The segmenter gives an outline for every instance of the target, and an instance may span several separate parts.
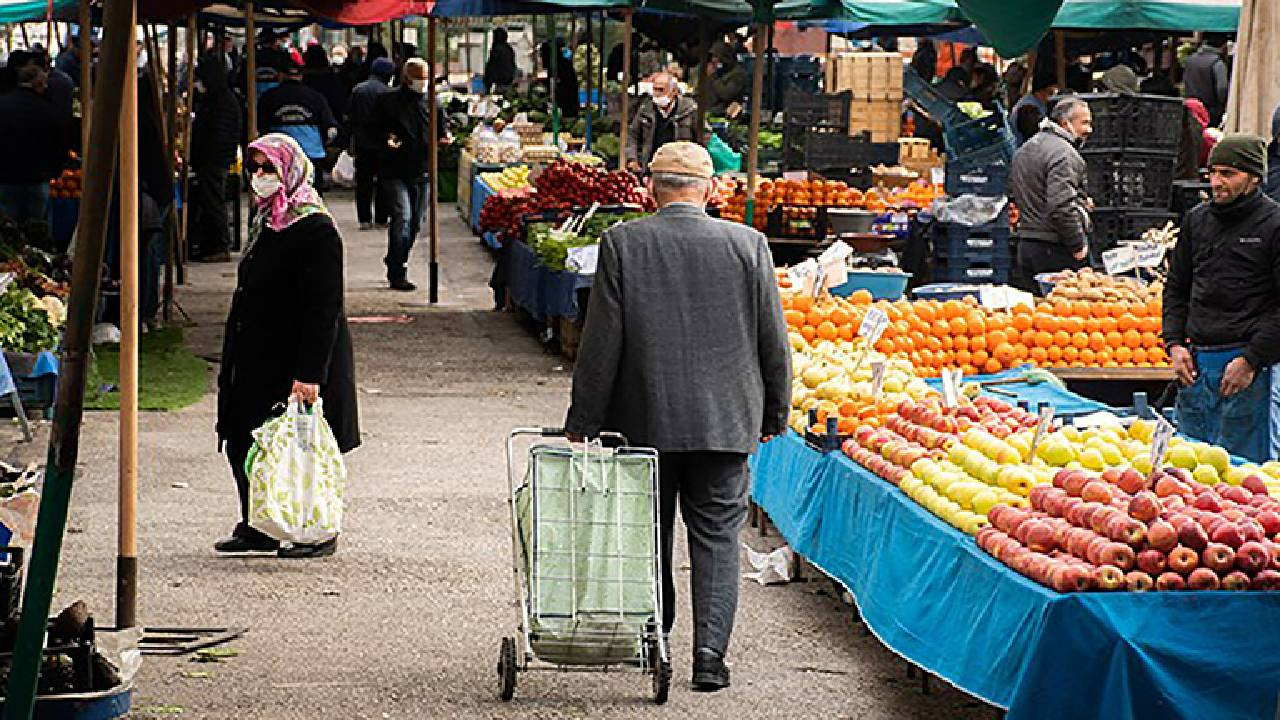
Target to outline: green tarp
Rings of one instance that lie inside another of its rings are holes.
[[[0,23],[9,23],[29,21],[43,21],[50,6],[47,0],[0,0]],[[76,0],[54,0],[53,5],[54,12],[67,8],[73,8],[77,5]]]
[[[810,13],[813,17],[882,26],[932,25],[955,22],[966,22],[966,17],[952,0],[813,0]]]
[[[1183,31],[1236,32],[1241,10],[1241,0],[1066,0],[1052,25],[1058,28],[1094,29],[1133,29]]]
[[[1039,42],[1057,14],[1063,0],[957,0],[957,4],[979,29],[999,54],[1005,57],[1014,57],[1031,49]]]

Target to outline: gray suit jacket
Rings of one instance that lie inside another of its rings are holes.
[[[784,431],[790,400],[790,350],[770,252],[762,234],[745,226],[709,218],[700,207],[675,203],[652,216],[614,227],[604,234],[573,382],[572,403],[566,421],[566,431],[592,437],[602,429],[622,431],[633,444],[652,446],[663,452],[703,451],[752,453],[760,436]]]

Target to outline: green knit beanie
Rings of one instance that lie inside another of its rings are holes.
[[[1212,149],[1208,161],[1209,166],[1220,165],[1229,166],[1254,175],[1260,178],[1265,178],[1267,174],[1267,154],[1266,141],[1259,137],[1247,134],[1232,134],[1224,136]]]

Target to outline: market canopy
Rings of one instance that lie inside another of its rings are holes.
[[[1236,32],[1241,14],[1241,0],[1066,0],[1053,23],[1054,28],[1110,30],[1129,29],[1180,31]]]
[[[69,8],[73,9],[77,4],[76,0],[12,0],[0,0],[0,23],[10,23],[40,20],[44,19],[50,11],[56,12]]]
[[[379,23],[409,15],[427,15],[430,5],[429,0],[289,0],[285,2],[273,0],[259,4],[268,7],[301,10],[312,17],[350,25],[363,25]],[[138,12],[140,17],[155,19],[172,20],[203,10],[218,4],[209,0],[139,0]],[[237,8],[239,14],[243,16],[243,8]]]

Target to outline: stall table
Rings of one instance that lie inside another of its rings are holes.
[[[1073,368],[1051,368],[1051,371],[1074,392],[1111,406],[1128,406],[1134,392],[1145,392],[1153,404],[1176,378],[1172,367],[1119,367],[1115,368],[1095,367]]]

